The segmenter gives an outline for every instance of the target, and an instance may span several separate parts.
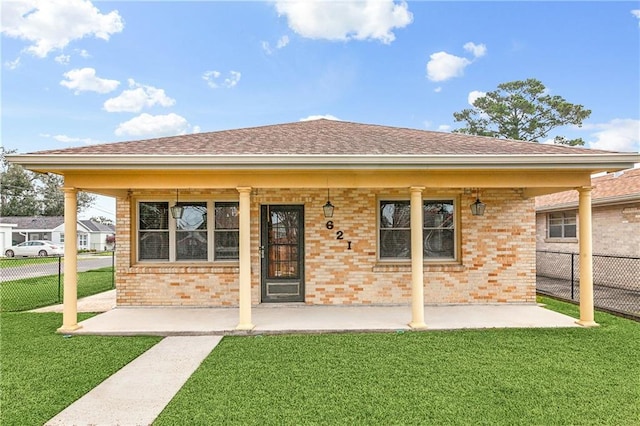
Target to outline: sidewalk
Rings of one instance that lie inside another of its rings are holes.
[[[78,299],[78,312],[106,312],[116,307],[116,290],[114,289],[108,291]],[[41,313],[50,312],[55,312],[59,313],[63,312],[63,304],[58,304],[35,309],[29,312]]]
[[[223,338],[219,336],[194,336],[190,337],[167,337],[116,373],[47,422],[46,425],[148,425],[152,423],[201,363]]]

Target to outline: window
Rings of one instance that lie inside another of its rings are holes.
[[[139,260],[160,260],[169,261],[169,202],[139,202],[139,225],[138,229],[139,253]]]
[[[176,236],[175,240],[176,254],[176,260],[208,260],[207,208],[206,202],[182,202],[178,204],[183,207],[183,214],[181,218],[176,220]]]
[[[455,205],[453,200],[423,200],[423,257],[427,259],[454,260],[456,253],[455,214]],[[410,206],[410,201],[380,201],[379,244],[379,259],[410,259],[411,253]]]
[[[65,239],[65,235],[64,233],[60,233],[60,243],[64,243]]]
[[[575,212],[556,212],[554,213],[549,213],[547,217],[548,219],[548,238],[576,238],[576,217]]]
[[[239,228],[238,203],[234,202],[217,202],[215,205],[215,222],[214,241],[215,245],[214,260],[234,260],[239,259]]]
[[[224,202],[188,201],[179,203],[183,208],[183,216],[179,219],[173,219],[170,214],[169,202],[161,201],[140,201],[138,205],[138,260],[143,261],[161,261],[165,262],[182,261],[214,261],[235,260],[239,259],[239,235],[238,202]]]
[[[86,234],[78,234],[78,243],[79,247],[83,248],[87,248],[88,246],[88,235]]]

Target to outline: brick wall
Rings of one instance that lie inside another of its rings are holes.
[[[598,254],[632,256],[636,257],[640,256],[640,203],[611,206],[596,206],[592,208],[593,253]],[[546,238],[547,232],[546,218],[548,213],[537,213],[536,218],[536,244],[538,250],[572,252],[579,253],[578,239],[573,239],[568,242],[558,240],[554,241]],[[578,230],[580,225],[576,212]]]
[[[257,249],[260,245],[260,204],[305,204],[305,300],[307,304],[408,304],[411,298],[411,269],[409,263],[389,263],[377,261],[377,200],[381,197],[402,197],[409,200],[409,190],[331,189],[331,201],[336,207],[333,218],[334,230],[327,229],[322,207],[326,201],[326,190],[271,190],[259,189],[252,192],[251,223],[252,303],[260,304],[260,257]],[[535,299],[535,218],[533,199],[525,200],[513,190],[493,190],[483,192],[482,199],[488,206],[483,217],[472,217],[468,206],[474,201],[474,196],[463,194],[461,190],[425,191],[424,198],[447,197],[459,200],[459,261],[447,263],[424,263],[425,304],[467,303],[533,303]],[[122,306],[236,306],[238,302],[238,264],[148,265],[132,262],[130,203],[135,203],[135,196],[153,196],[161,193],[133,193],[131,199],[119,198],[117,202],[118,236],[116,273],[117,303]],[[201,192],[203,199],[238,197],[234,190],[222,194]],[[344,232],[344,240],[336,239],[336,231]],[[166,192],[166,199],[173,200],[173,194]]]

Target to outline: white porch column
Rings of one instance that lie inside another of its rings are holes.
[[[422,192],[425,187],[411,187],[410,208],[411,220],[410,224],[411,230],[411,260],[412,282],[412,319],[409,325],[412,328],[417,329],[426,328],[424,321],[424,290],[423,267],[424,263],[423,258],[423,207]]]
[[[586,327],[597,326],[594,320],[593,272],[592,253],[592,218],[591,187],[583,187],[578,189],[579,195],[579,240],[580,294],[580,318],[578,324]]]
[[[57,331],[60,333],[70,332],[82,328],[77,323],[77,220],[77,188],[63,188],[64,194],[64,230],[65,234],[64,257],[64,283],[63,306],[63,324]]]
[[[236,329],[241,330],[250,330],[254,328],[252,321],[251,306],[251,248],[250,227],[251,187],[238,187],[239,197],[239,323]]]

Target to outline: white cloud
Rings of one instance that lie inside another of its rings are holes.
[[[58,135],[40,134],[40,136],[50,138],[62,143],[69,144],[83,143],[89,145],[103,143],[100,141],[89,138],[70,137],[66,135]]]
[[[468,95],[468,101],[469,105],[473,106],[473,104],[477,99],[485,96],[486,94],[486,92],[479,91],[473,90],[475,91],[471,91]]]
[[[278,39],[276,43],[275,49],[281,49],[285,47],[289,44],[290,40],[288,36],[284,35]],[[265,41],[261,41],[261,45],[264,51],[269,55],[270,55],[275,52],[274,51],[269,42]]]
[[[461,77],[464,73],[464,69],[474,61],[442,51],[431,54],[426,67],[428,79],[432,81],[444,81],[456,77]],[[485,55],[487,49],[484,44],[477,45],[469,41],[462,47],[473,54],[475,59]]]
[[[594,139],[586,143],[590,148],[624,152],[640,152],[640,120],[636,119],[614,119],[606,123],[594,124],[587,124],[583,125],[583,129],[587,131],[591,131],[590,137]]]
[[[326,1],[293,1],[285,0],[276,2],[276,10],[280,16],[286,16],[290,28],[302,37],[314,39],[323,39],[335,41],[360,40],[378,40],[387,45],[395,40],[395,34],[391,31],[396,28],[402,28],[413,22],[413,14],[409,12],[407,3],[403,1],[397,3],[392,0]]]
[[[435,88],[434,91],[436,93],[440,93],[442,91],[442,87],[440,86],[439,86]]]
[[[444,132],[448,132],[451,128],[451,126],[449,125],[439,125],[437,129],[439,131]]]
[[[33,43],[25,49],[37,57],[46,57],[52,50],[65,48],[70,42],[91,36],[105,40],[109,39],[111,35],[122,31],[124,27],[123,20],[117,11],[112,11],[107,14],[103,14],[88,0],[13,0],[2,2],[2,18],[1,23],[2,33],[9,37],[24,40]]]
[[[76,49],[76,51],[81,57],[85,58],[89,58],[90,56],[90,55],[87,50],[83,49]]]
[[[276,47],[277,49],[281,49],[285,47],[289,44],[290,41],[288,36],[287,35],[283,35],[277,42]]]
[[[226,78],[220,81],[222,74],[218,71],[214,70],[212,71],[207,71],[203,74],[202,78],[206,81],[208,86],[214,89],[221,88],[232,88],[237,85],[241,78],[241,72],[231,70]]]
[[[6,68],[10,70],[14,70],[18,68],[19,67],[21,62],[20,57],[19,57],[12,61],[6,61],[4,64]]]
[[[636,10],[631,10],[631,14],[640,20],[640,9],[634,9]],[[639,25],[640,27],[640,23],[639,21]]]
[[[472,62],[467,59],[444,52],[438,52],[431,55],[428,63],[427,64],[427,77],[432,81],[444,81],[454,77],[458,77],[463,75],[464,68]]]
[[[167,136],[184,134],[188,132],[190,128],[188,121],[183,117],[174,113],[163,115],[152,115],[144,113],[134,118],[119,124],[114,133],[119,136],[134,136],[138,137],[142,136],[149,137]]]
[[[158,105],[165,107],[169,107],[175,104],[175,100],[167,96],[164,90],[156,88],[152,86],[144,85],[137,83],[132,79],[129,79],[128,82],[130,89],[122,92],[119,96],[106,100],[103,105],[105,110],[109,112],[140,112],[143,108]]]
[[[473,56],[477,58],[481,57],[485,55],[487,50],[486,45],[482,44],[476,45],[476,44],[472,42],[468,42],[462,47],[466,50],[473,54]]]
[[[61,55],[63,54],[59,55],[54,58],[56,62],[57,62],[64,65],[69,64],[70,60],[70,55]]]
[[[91,68],[83,68],[81,69],[74,69],[63,74],[63,76],[68,80],[62,80],[60,84],[70,89],[75,90],[75,94],[78,94],[83,91],[91,91],[99,93],[107,93],[116,89],[120,83],[119,81],[115,80],[102,79],[97,77],[95,69]]]
[[[326,115],[311,115],[304,118],[302,118],[298,121],[311,121],[315,120],[324,119],[338,121],[342,121],[342,120],[334,116],[329,114],[324,114]]]

